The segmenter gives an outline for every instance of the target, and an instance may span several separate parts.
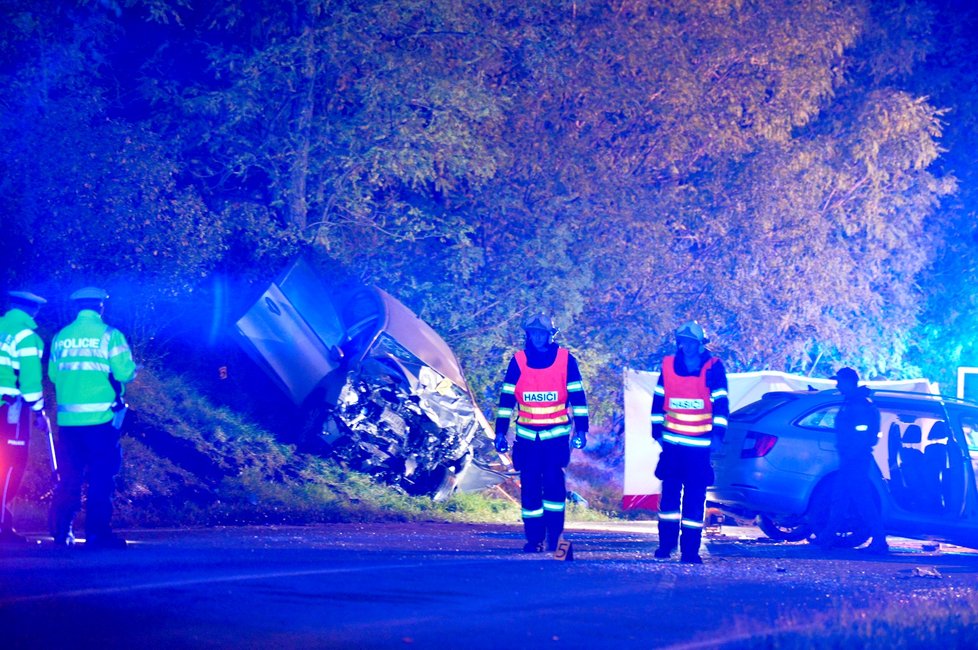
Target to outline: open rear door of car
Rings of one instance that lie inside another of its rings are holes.
[[[301,404],[315,387],[331,372],[340,366],[342,359],[341,344],[344,340],[345,330],[328,292],[307,262],[300,258],[275,281],[236,323],[245,350],[290,397],[297,404]]]

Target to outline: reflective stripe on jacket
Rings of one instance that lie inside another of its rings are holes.
[[[42,378],[43,374],[42,361],[44,346],[42,339],[34,331],[37,326],[33,318],[22,310],[15,308],[8,311],[0,320],[0,396],[21,397],[35,411],[43,409],[44,404],[43,399]]]
[[[711,391],[707,384],[706,376],[710,368],[718,361],[713,356],[705,362],[697,375],[689,376],[679,375],[675,369],[675,355],[664,357],[662,369],[665,409],[663,440],[677,444],[689,446],[710,446],[710,434],[713,429],[713,405]]]
[[[121,332],[105,324],[98,313],[92,310],[82,310],[74,321],[59,332],[52,343],[48,369],[49,377],[55,386],[57,402],[57,420],[59,425],[72,426],[84,426],[101,424],[110,421],[113,415],[111,408],[118,396],[109,378],[123,385],[134,378],[136,369],[127,341]]]
[[[550,428],[548,437],[556,437],[570,433],[570,417],[568,411],[568,350],[559,348],[553,364],[546,368],[532,368],[528,366],[525,351],[519,351],[514,356],[521,372],[515,386],[515,396],[518,408],[517,423],[517,435],[536,438],[538,432],[543,440],[543,432],[531,431],[519,425]]]

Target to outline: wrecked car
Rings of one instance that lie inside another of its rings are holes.
[[[780,391],[767,393],[761,399],[732,413],[727,433],[720,448],[712,452],[717,482],[708,489],[708,500],[736,518],[755,518],[766,536],[783,541],[804,541],[826,525],[838,462],[833,424],[844,399],[838,390]],[[978,487],[975,470],[978,465],[978,404],[933,394],[877,390],[871,396],[881,415],[881,430],[874,450],[875,466],[872,474],[873,494],[888,534],[911,538],[927,539],[978,548]],[[871,533],[854,512],[846,520],[841,543],[852,548],[865,542]]]
[[[308,428],[323,452],[355,470],[365,472],[412,495],[430,495],[438,500],[454,492],[469,472],[476,449],[486,444],[489,424],[481,412],[462,373],[459,362],[445,341],[429,326],[395,298],[379,288],[360,285],[326,286],[309,261],[298,259],[272,284],[235,324],[243,349],[292,400],[307,412]]]

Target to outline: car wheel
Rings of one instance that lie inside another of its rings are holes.
[[[763,514],[758,516],[757,521],[757,525],[764,534],[771,539],[779,541],[797,542],[808,539],[812,533],[812,527],[805,521],[798,521],[798,520],[786,522],[774,520],[768,516]]]
[[[805,517],[812,532],[816,534],[825,528],[828,522],[831,505],[834,477],[819,484],[812,496]],[[843,548],[854,548],[866,542],[871,535],[867,525],[850,509],[843,522],[836,545]]]

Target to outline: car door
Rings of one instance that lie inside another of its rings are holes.
[[[276,282],[271,284],[259,298],[235,324],[243,348],[296,404],[301,404],[322,380],[341,365],[343,354],[340,347],[345,337],[345,329],[327,291],[308,263],[299,258]]]
[[[967,448],[960,433],[960,415],[953,415],[939,399],[900,397],[881,397],[875,400],[881,412],[881,440],[873,452],[885,486],[883,512],[888,533],[910,537],[948,540],[970,538],[978,529],[965,518],[965,505],[975,489]]]
[[[978,464],[978,407],[970,404],[952,402],[947,405],[949,428],[949,449],[953,449],[949,455],[948,472],[946,483],[947,505],[954,509],[947,513],[949,528],[945,540],[961,545],[978,548],[978,483],[976,479]]]

